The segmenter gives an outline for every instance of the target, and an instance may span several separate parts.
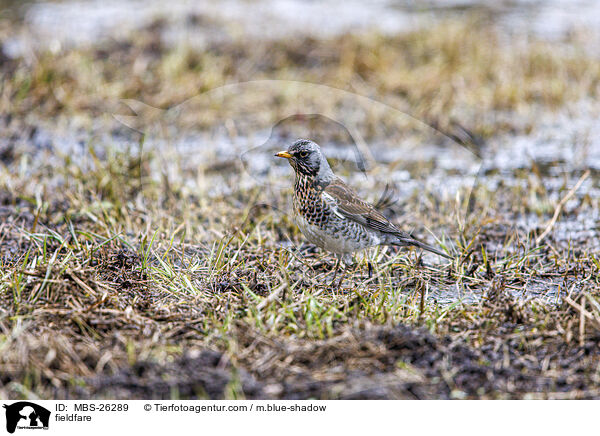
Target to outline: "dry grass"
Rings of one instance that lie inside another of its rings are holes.
[[[143,30],[135,41],[121,41],[90,49],[40,55],[32,65],[19,60],[3,64],[0,105],[6,140],[0,150],[0,397],[271,398],[595,398],[599,396],[598,364],[600,333],[599,278],[600,262],[591,240],[574,240],[554,231],[539,245],[534,242],[544,226],[532,230],[519,224],[519,219],[533,215],[547,219],[579,174],[570,174],[560,189],[544,189],[547,178],[533,167],[510,175],[517,183],[476,187],[474,208],[464,221],[457,219],[456,205],[432,190],[416,190],[385,212],[396,219],[408,211],[417,233],[429,239],[425,227],[444,238],[438,243],[457,256],[452,264],[428,264],[415,252],[380,250],[371,253],[373,273],[361,259],[337,291],[330,286],[334,259],[307,245],[283,209],[291,190],[278,191],[267,204],[256,202],[262,186],[248,184],[236,165],[215,167],[215,161],[192,168],[179,168],[179,180],[155,177],[156,154],[138,152],[135,134],[132,148],[118,151],[110,144],[85,144],[86,167],[73,157],[42,151],[31,140],[37,119],[78,116],[85,120],[112,109],[106,102],[130,97],[165,106],[224,83],[264,77],[298,79],[354,90],[443,123],[450,117],[467,120],[484,137],[515,128],[483,114],[542,106],[558,107],[570,100],[597,95],[600,63],[577,50],[556,50],[542,41],[522,47],[499,44],[493,29],[475,20],[466,24],[442,23],[435,30],[393,37],[374,35],[346,36],[327,41],[303,40],[249,45],[238,41],[201,52],[162,47],[153,27]],[[568,222],[599,209],[599,198],[588,193],[574,196],[560,219]],[[221,183],[227,178],[230,194],[215,194],[211,184]],[[185,188],[184,180],[201,180],[194,189]]]
[[[521,40],[500,40],[493,25],[479,17],[461,22],[445,21],[431,29],[390,37],[373,34],[344,35],[330,40],[296,38],[284,41],[248,43],[244,40],[215,44],[202,51],[183,46],[172,48],[164,45],[160,40],[161,20],[137,32],[135,40],[117,41],[84,50],[66,50],[57,54],[41,53],[29,62],[9,62],[3,69],[3,87],[0,109],[16,115],[58,114],[92,117],[121,110],[116,104],[121,98],[137,99],[158,107],[169,107],[201,93],[227,84],[262,79],[296,80],[327,85],[375,98],[421,118],[447,122],[449,117],[466,122],[484,136],[514,129],[495,111],[514,111],[521,117],[534,113],[537,106],[561,107],[565,102],[598,95],[600,62],[586,54],[584,42],[575,35],[562,46],[539,41],[523,44]],[[518,129],[531,128],[527,123]]]
[[[574,250],[551,236],[541,248],[535,248],[535,237],[511,226],[481,198],[469,221],[445,242],[458,258],[452,265],[423,265],[414,254],[377,251],[372,276],[362,260],[336,291],[330,287],[334,259],[305,244],[287,215],[260,208],[240,210],[237,203],[252,204],[254,189],[221,198],[204,207],[183,197],[174,203],[171,214],[161,213],[163,201],[140,210],[134,206],[143,193],[119,179],[99,177],[118,165],[128,168],[127,161],[120,155],[83,175],[75,176],[68,165],[53,177],[68,177],[70,183],[59,192],[51,191],[37,202],[27,183],[17,177],[6,184],[23,189],[5,193],[2,210],[2,319],[2,397],[102,396],[209,397],[433,398],[553,396],[595,397],[597,345],[600,311],[597,301],[599,260],[583,246]],[[436,223],[425,211],[418,218],[432,228],[458,228],[452,223]],[[435,301],[447,293],[463,297],[448,305]],[[518,298],[538,289],[542,300]],[[43,181],[49,167],[30,180]],[[203,368],[192,378],[188,366]],[[399,325],[423,326],[428,332]],[[567,293],[576,303],[564,302]]]

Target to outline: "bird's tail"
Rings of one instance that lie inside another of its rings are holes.
[[[407,234],[397,234],[397,241],[393,242],[392,241],[392,245],[405,246],[413,246],[418,247],[448,259],[453,259],[455,258],[434,247],[424,243],[412,237]]]

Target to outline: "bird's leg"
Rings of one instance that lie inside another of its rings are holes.
[[[334,275],[330,285],[332,287],[335,282],[335,280],[337,276],[337,274],[341,260],[341,256],[337,256],[337,260],[336,265],[334,271]]]
[[[343,263],[343,270],[340,278],[335,288],[336,291],[340,288],[348,269],[348,266],[352,264],[353,262],[352,255],[348,253],[339,256],[338,267],[340,262]]]
[[[337,284],[334,289],[337,290],[340,288],[343,281],[347,272],[347,267],[345,263],[343,269],[343,270],[339,280]]]

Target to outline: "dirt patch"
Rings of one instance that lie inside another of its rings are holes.
[[[87,378],[85,386],[63,392],[61,396],[72,398],[170,398],[175,394],[181,398],[231,398],[233,392],[248,398],[306,399],[433,399],[468,398],[600,398],[600,390],[596,388],[600,349],[600,334],[596,331],[585,340],[583,345],[569,345],[558,335],[534,333],[527,326],[505,322],[485,337],[477,348],[458,336],[435,337],[423,329],[406,326],[359,326],[341,329],[330,339],[318,341],[268,337],[255,331],[236,331],[240,349],[235,364],[223,353],[206,350],[191,350],[170,364],[160,364],[150,361],[137,362],[134,366],[118,370],[114,375]]]

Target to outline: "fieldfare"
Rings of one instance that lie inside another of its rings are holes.
[[[412,246],[418,247],[449,259],[454,259],[447,254],[414,238],[394,225],[372,205],[362,200],[354,190],[333,173],[319,146],[313,141],[301,139],[293,143],[287,151],[278,152],[275,156],[286,158],[295,171],[295,180],[293,198],[293,210],[297,224],[301,231],[310,242],[337,255],[338,261],[342,260],[347,265],[352,264],[352,253],[371,247],[379,245]]]

